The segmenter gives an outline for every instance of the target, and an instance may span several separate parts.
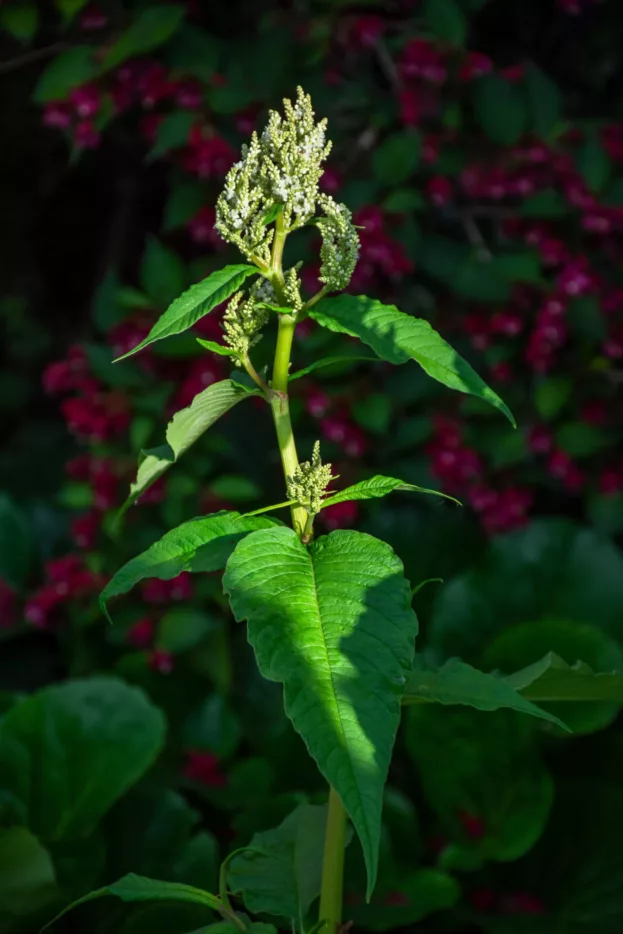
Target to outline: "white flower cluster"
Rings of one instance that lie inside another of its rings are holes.
[[[360,245],[357,230],[353,224],[351,213],[344,204],[338,204],[328,195],[319,195],[318,204],[326,216],[317,220],[317,225],[322,235],[320,280],[331,290],[343,290],[348,286],[358,260]]]
[[[298,263],[297,265],[287,270],[284,275],[284,282],[283,291],[288,307],[292,308],[295,313],[302,309],[303,302],[300,291],[301,283],[298,272],[303,263]]]
[[[236,364],[241,366],[241,359],[247,355],[250,348],[259,341],[261,328],[267,323],[269,315],[268,310],[257,306],[258,294],[261,288],[259,284],[254,284],[250,289],[248,297],[243,301],[244,291],[236,292],[229,302],[222,320],[225,342],[238,356]]]
[[[290,500],[294,500],[306,509],[310,514],[315,515],[320,511],[324,492],[332,478],[331,464],[322,464],[320,454],[320,442],[315,441],[311,460],[300,464],[297,468],[293,476],[287,479],[287,493]]]
[[[332,146],[325,140],[326,120],[315,123],[311,99],[298,87],[296,103],[284,100],[284,117],[275,111],[270,111],[268,124],[260,137],[253,133],[250,144],[242,147],[242,159],[231,168],[226,178],[224,189],[217,201],[215,227],[224,239],[238,246],[242,253],[249,258],[256,257],[268,264],[273,233],[265,221],[274,205],[283,205],[282,216],[285,229],[300,227],[313,217],[318,196],[318,183],[323,171],[322,164]]]

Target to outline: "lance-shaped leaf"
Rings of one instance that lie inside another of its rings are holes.
[[[167,309],[152,328],[147,337],[135,347],[117,359],[121,360],[138,352],[154,342],[186,331],[218,305],[239,289],[247,278],[258,271],[256,267],[244,264],[238,264],[225,267],[192,286],[175,300]]]
[[[257,393],[227,379],[211,385],[197,395],[189,406],[177,412],[167,426],[166,435],[167,444],[142,452],[136,479],[130,486],[130,493],[121,510],[123,513],[150,486],[169,469],[208,428],[242,399]]]
[[[73,902],[65,908],[50,922],[41,930],[45,931],[71,910],[79,906],[105,896],[114,896],[127,903],[136,902],[159,901],[190,903],[200,905],[213,911],[223,911],[223,905],[217,897],[201,889],[180,883],[168,882],[150,879],[131,873],[114,883],[89,893]]]
[[[293,531],[284,527],[254,533],[239,543],[228,562],[223,582],[237,620],[248,619],[248,639],[254,648],[261,673],[270,680],[283,683],[285,709],[326,779],[338,792],[361,840],[368,874],[368,893],[373,890],[377,869],[383,791],[400,716],[400,703],[405,682],[411,670],[417,624],[411,605],[410,585],[404,576],[402,563],[388,545],[366,534],[341,530],[315,540],[308,548],[301,543]]]
[[[336,493],[330,495],[322,502],[322,508],[346,501],[375,499],[383,497],[394,491],[419,492],[439,496],[451,500],[459,505],[459,501],[452,497],[440,492],[410,484],[398,479],[380,475],[376,475],[371,478],[352,485]]]
[[[310,312],[310,316],[332,331],[357,337],[371,348],[383,359],[395,364],[401,364],[413,359],[434,379],[450,388],[476,396],[498,409],[515,425],[513,416],[503,401],[476,373],[468,363],[447,344],[428,322],[400,312],[397,308],[366,297],[343,294],[336,297],[322,299]]]
[[[623,672],[617,671],[597,673],[581,660],[571,666],[555,653],[551,652],[537,662],[515,673],[504,678],[505,682],[524,697],[541,702],[610,701],[623,704]]]
[[[522,696],[504,678],[480,671],[456,658],[450,659],[438,670],[427,669],[421,658],[417,658],[403,697],[403,704],[407,705],[424,702],[432,702],[450,705],[467,705],[483,711],[491,711],[503,708],[508,708],[552,722],[565,729],[565,725],[554,715],[540,708]]]
[[[248,912],[275,915],[298,920],[303,918],[314,900],[320,893],[327,810],[326,806],[302,804],[275,829],[255,834],[248,850],[244,850],[231,861],[227,877],[229,886],[234,893],[241,893]]]
[[[181,572],[213,572],[223,568],[236,545],[251,532],[275,526],[275,520],[265,517],[240,517],[239,512],[229,511],[192,519],[170,531],[141,554],[133,558],[117,571],[100,595],[100,606],[110,620],[107,605],[108,600],[130,591],[136,584],[145,579],[156,578],[167,580],[177,577]]]
[[[357,356],[333,356],[319,359],[313,362],[304,368],[291,374],[289,378],[289,382],[303,377],[317,369],[338,364],[348,364],[362,362],[380,362],[377,357]]]

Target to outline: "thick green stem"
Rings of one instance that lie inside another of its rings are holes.
[[[343,883],[346,825],[346,815],[340,797],[332,787],[330,791],[323,864],[319,916],[320,920],[326,922],[322,934],[336,934],[341,922],[343,894]]]
[[[324,934],[336,934],[341,922],[346,821],[346,816],[340,797],[334,789],[330,788],[329,805],[325,841],[320,904],[320,920],[326,924]],[[280,315],[271,386],[270,400],[285,480],[293,475],[299,463],[294,438],[289,410],[288,385],[291,351],[296,323],[294,315]],[[281,216],[277,219],[271,259],[271,281],[279,300],[283,301],[283,289],[284,279],[282,265],[283,249],[287,234]],[[311,520],[305,508],[297,505],[291,508],[293,527],[298,536],[304,541],[309,541],[313,533]],[[322,297],[322,289],[307,306],[309,307]]]

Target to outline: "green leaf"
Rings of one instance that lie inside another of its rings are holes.
[[[516,144],[525,131],[528,117],[526,106],[521,89],[498,74],[489,74],[478,79],[473,86],[473,102],[476,119],[486,134],[493,142],[506,146],[511,146]]]
[[[92,80],[96,75],[98,70],[93,58],[93,48],[89,46],[82,46],[78,45],[62,52],[47,65],[40,76],[33,93],[34,100],[40,104],[67,98],[73,89]]]
[[[542,139],[549,139],[562,118],[562,101],[560,92],[556,84],[536,65],[530,62],[525,71],[524,84],[527,95],[531,126],[538,137]]]
[[[141,554],[133,558],[115,573],[100,595],[100,606],[108,617],[107,601],[128,592],[140,581],[152,578],[170,580],[186,570],[192,573],[205,573],[222,569],[238,542],[251,532],[272,527],[275,521],[267,518],[242,517],[238,512],[222,512],[190,520],[168,532]]]
[[[181,110],[166,114],[158,125],[155,143],[148,155],[148,161],[152,161],[175,149],[182,147],[187,143],[190,130],[197,119],[197,114],[187,110]]]
[[[480,712],[466,707],[445,707],[439,704],[415,704],[406,711],[406,737],[408,750],[417,765],[425,797],[441,822],[441,829],[451,842],[459,844],[473,859],[507,861],[518,859],[536,843],[546,824],[552,803],[554,788],[552,779],[541,760],[538,747],[534,742],[532,721],[511,710],[491,711],[485,719]],[[461,819],[464,814],[481,823],[481,834],[471,837]]]
[[[183,6],[167,5],[162,4],[149,6],[137,14],[133,22],[116,40],[108,50],[104,57],[102,64],[103,69],[108,70],[116,67],[129,59],[152,51],[167,42],[179,27],[184,16]]]
[[[237,352],[230,348],[213,341],[200,338],[197,338],[197,343],[204,348],[222,356],[234,357],[238,356]]]
[[[66,22],[70,22],[75,16],[79,12],[86,6],[89,0],[55,0],[55,5],[62,14]]]
[[[379,362],[378,357],[350,356],[335,356],[318,359],[306,367],[290,375],[289,382],[303,377],[319,368],[343,363],[368,362]]]
[[[465,15],[455,0],[425,0],[423,11],[425,23],[434,35],[456,46],[461,46],[465,44],[468,25]]]
[[[177,607],[170,610],[163,616],[159,623],[155,642],[157,647],[174,654],[183,653],[195,647],[204,640],[208,633],[213,632],[218,626],[215,620],[202,610],[190,607]]]
[[[38,912],[58,899],[59,893],[57,886],[55,869],[50,854],[29,830],[24,827],[0,828],[0,918],[4,922],[3,930],[9,931],[14,929],[10,921]]]
[[[623,675],[621,671],[597,672],[580,660],[571,666],[553,652],[549,652],[542,659],[511,675],[506,676],[505,681],[526,698],[541,702],[610,701],[623,705]]]
[[[217,897],[201,889],[179,883],[161,881],[145,878],[131,873],[114,883],[89,893],[73,902],[65,908],[41,930],[46,930],[72,909],[104,896],[114,896],[127,903],[151,901],[170,901],[196,904],[215,911],[220,911],[222,907],[221,903]]]
[[[537,621],[524,623],[503,630],[486,649],[481,662],[488,668],[495,668],[509,674],[519,667],[531,665],[541,659],[544,654],[553,651],[570,665],[580,660],[596,671],[611,673],[614,669],[623,672],[623,650],[613,638],[591,626],[563,619],[542,619]],[[545,704],[545,709],[562,718],[576,734],[586,734],[603,728],[611,723],[618,713],[620,704],[605,701],[600,703],[587,703]]]
[[[33,545],[32,536],[27,518],[23,512],[6,493],[0,493],[0,580],[11,588],[20,591],[26,586],[32,563],[33,551]]]
[[[531,621],[561,620],[578,622],[606,632],[619,641],[623,641],[623,621],[620,610],[623,605],[623,555],[606,536],[565,519],[539,519],[525,528],[493,540],[471,569],[445,584],[436,599],[428,630],[431,647],[442,657],[459,656],[469,663],[481,666],[486,648],[504,629]],[[534,648],[534,654],[524,660],[513,659],[507,673],[537,660],[550,650],[566,657],[554,644]],[[579,652],[567,660],[572,665],[579,657],[597,669],[591,658]]]
[[[310,315],[322,325],[333,331],[357,337],[369,346],[383,359],[395,364],[402,364],[412,359],[419,363],[427,374],[450,388],[477,396],[501,411],[515,425],[512,414],[497,394],[486,385],[466,361],[455,352],[426,321],[401,313],[394,305],[383,305],[380,301],[361,296],[344,294],[338,297],[323,299],[310,311]]]
[[[150,703],[141,691],[109,677],[92,677],[88,680],[76,680],[46,688],[19,702],[6,713],[0,723],[0,787],[4,787],[27,807],[27,825],[43,842],[75,839],[88,835],[116,800],[134,784],[154,761],[164,742],[165,723],[160,711]]]
[[[163,307],[169,305],[180,293],[184,284],[184,266],[176,253],[167,247],[151,235],[148,239],[141,266],[141,286],[157,307]]]
[[[534,404],[541,418],[548,421],[556,417],[564,407],[571,396],[573,389],[572,380],[566,377],[550,377],[540,381],[534,391]]]
[[[612,166],[609,156],[597,135],[588,135],[576,154],[576,163],[578,170],[583,177],[590,190],[594,192],[600,192],[607,184],[611,176]]]
[[[407,180],[413,173],[419,164],[421,148],[421,137],[415,129],[407,129],[392,134],[386,138],[377,146],[372,157],[372,165],[373,173],[380,182],[386,185],[397,185]]]
[[[383,886],[379,885],[372,903],[349,905],[348,914],[358,928],[371,931],[394,931],[404,928],[410,928],[433,913],[453,908],[462,896],[458,882],[449,874],[433,868],[421,868],[413,869],[402,866],[395,868],[388,883]]]
[[[219,40],[203,30],[194,22],[192,23],[183,23],[167,45],[166,54],[166,61],[169,67],[193,74],[204,82],[209,82],[217,68],[220,48]]]
[[[283,683],[286,711],[327,781],[337,790],[361,840],[368,873],[368,893],[372,891],[376,879],[383,790],[400,715],[400,699],[411,665],[417,620],[411,608],[410,583],[404,578],[402,564],[388,545],[370,536],[350,531],[339,531],[317,539],[307,549],[290,529],[278,528],[254,533],[238,544],[227,565],[223,583],[237,620],[248,619],[248,638],[255,650],[260,671],[267,679]]]
[[[134,348],[122,356],[119,360],[136,353],[156,341],[186,331],[218,305],[238,290],[249,276],[257,273],[257,267],[241,264],[227,266],[191,287],[173,302],[150,331],[149,335]]]
[[[11,4],[0,11],[0,28],[4,29],[17,40],[26,44],[32,41],[37,31],[39,24],[39,13],[34,3],[19,2]]]
[[[566,422],[557,429],[555,435],[558,446],[573,458],[582,458],[594,455],[612,446],[612,437],[600,426],[592,425],[579,420],[574,422]]]
[[[534,194],[522,201],[518,208],[519,214],[525,217],[531,217],[547,219],[555,219],[566,216],[570,213],[569,204],[559,192],[553,189],[545,189]]]
[[[253,914],[263,913],[298,920],[304,917],[316,897],[320,894],[327,807],[302,804],[275,829],[256,834],[251,841],[249,850],[240,852],[230,863],[227,878],[231,891],[242,896],[246,909]]]
[[[165,233],[186,225],[198,212],[206,200],[205,186],[199,181],[185,179],[172,185],[165,207],[162,228]]]
[[[366,500],[384,497],[393,491],[419,492],[443,497],[461,505],[458,500],[441,492],[420,487],[395,478],[388,477],[381,475],[376,475],[371,478],[359,482],[336,493],[331,494],[322,502],[322,508],[343,502],[355,500]]]
[[[377,392],[368,394],[365,399],[356,400],[353,406],[353,414],[358,425],[368,432],[379,435],[385,435],[388,430],[392,414],[392,401],[386,393]]]
[[[427,669],[422,659],[416,656],[414,669],[408,681],[402,703],[406,705],[422,702],[431,702],[449,705],[463,705],[470,706],[482,711],[491,711],[507,708],[555,723],[562,728],[566,729],[561,720],[527,700],[511,685],[510,680],[480,671],[456,658],[448,660],[439,670]]]
[[[146,451],[142,454],[135,482],[130,485],[130,493],[122,508],[122,513],[153,483],[160,477],[224,414],[240,401],[255,394],[230,380],[225,380],[212,384],[196,396],[190,406],[177,412],[167,426],[166,435],[166,444]]]

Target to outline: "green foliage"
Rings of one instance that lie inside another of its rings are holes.
[[[354,825],[362,845],[368,871],[368,892],[373,889],[377,866],[382,793],[399,719],[400,697],[410,666],[418,621],[410,608],[410,590],[402,571],[402,564],[387,545],[366,535],[353,532],[335,532],[312,543],[308,550],[288,528],[256,532],[238,544],[227,565],[224,582],[236,618],[248,620],[248,637],[255,650],[258,664],[264,677],[284,684],[285,709],[326,779],[336,788]],[[385,632],[382,643],[378,638],[378,630]]]
[[[39,25],[39,13],[34,3],[24,2],[3,7],[0,11],[0,27],[4,29],[19,41],[28,44],[33,40]]]
[[[148,336],[130,351],[119,358],[121,360],[140,351],[154,342],[186,331],[218,305],[239,289],[246,279],[258,271],[255,267],[247,265],[233,265],[224,268],[192,286],[178,298],[173,301],[151,330]]]
[[[49,910],[59,896],[54,867],[49,854],[43,846],[31,832],[23,827],[0,828],[0,924],[3,929],[10,926],[18,918],[34,911]]]
[[[517,142],[525,131],[528,118],[527,107],[520,89],[500,75],[492,74],[479,78],[474,87],[473,102],[476,119],[490,140],[505,146],[512,146]]]
[[[167,427],[165,445],[142,452],[136,479],[130,486],[130,493],[123,507],[124,511],[175,463],[218,419],[235,405],[253,393],[230,380],[224,380],[209,386],[195,397],[191,405],[175,414]]]
[[[432,328],[428,322],[416,319],[378,301],[361,296],[343,295],[336,298],[324,299],[310,311],[312,317],[322,325],[334,331],[357,337],[369,346],[383,359],[395,364],[402,364],[413,358],[428,375],[449,387],[481,398],[500,410],[514,423],[511,413],[496,393],[487,386],[473,370]]]
[[[327,807],[303,804],[288,816],[278,828],[257,834],[252,838],[249,847],[233,858],[229,865],[227,879],[232,892],[240,894],[247,909],[252,912],[280,916],[298,922],[305,917],[311,905],[320,893]]]
[[[140,691],[114,679],[101,677],[67,682],[63,685],[49,687],[19,702],[9,710],[0,723],[0,783],[20,804],[26,826],[44,842],[76,840],[89,834],[112,805],[151,765],[163,747],[165,727],[163,715]],[[39,767],[42,759],[47,763],[44,771]]]
[[[275,520],[264,518],[242,517],[236,512],[222,512],[188,521],[168,532],[144,552],[132,559],[115,573],[100,596],[100,606],[107,614],[107,604],[110,599],[128,592],[140,581],[154,577],[168,581],[183,572],[205,573],[223,569],[238,542],[251,532],[272,527]]]
[[[142,11],[138,13],[135,19],[110,47],[104,57],[102,65],[106,69],[114,68],[131,58],[151,52],[168,41],[179,27],[184,16],[184,10],[182,6],[161,4],[147,7]]]
[[[87,45],[77,45],[68,49],[52,60],[42,72],[37,82],[33,95],[35,102],[42,104],[67,97],[72,90],[88,82],[94,78],[98,70],[93,57],[93,49]]]
[[[154,237],[149,237],[144,254],[141,269],[141,284],[145,292],[157,307],[167,306],[174,301],[184,287],[184,268],[178,256]]]
[[[27,581],[32,564],[33,552],[33,546],[32,535],[28,520],[20,508],[5,493],[0,493],[0,581],[17,590],[23,589]]]
[[[454,45],[461,45],[465,43],[468,25],[465,15],[456,0],[425,0],[424,7],[424,16],[427,26],[436,36]]]
[[[373,170],[380,183],[387,185],[404,182],[411,176],[417,167],[420,158],[421,140],[416,130],[404,130],[385,139],[375,151],[372,164]]]
[[[395,491],[419,492],[434,495],[438,495],[458,503],[454,498],[433,490],[425,489],[394,478],[377,475],[367,480],[361,481],[339,492],[330,494],[323,502],[322,508],[342,502],[381,498]]]

